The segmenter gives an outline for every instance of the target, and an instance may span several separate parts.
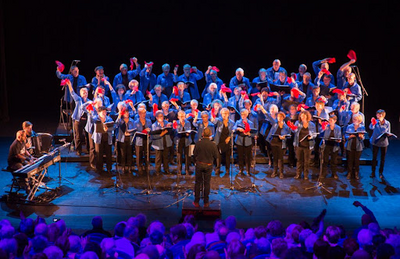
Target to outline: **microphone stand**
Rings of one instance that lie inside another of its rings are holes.
[[[358,81],[362,91],[362,99],[361,110],[363,114],[364,114],[365,96],[370,96],[363,85],[361,78],[360,72],[358,67],[356,66],[355,66],[351,68],[355,69],[354,70],[354,74],[356,75],[357,83]]]
[[[252,172],[253,170],[253,177],[251,177],[251,187],[249,187],[247,188],[247,192],[257,193],[260,197],[261,195],[261,193],[258,186],[255,183],[255,168],[256,162],[255,162],[257,143],[257,138],[255,138],[255,144],[253,148],[254,148],[253,154],[254,166]],[[262,187],[262,185],[259,186]],[[250,175],[250,172],[249,173]]]

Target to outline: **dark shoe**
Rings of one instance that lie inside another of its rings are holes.
[[[333,175],[333,177],[335,180],[339,179],[338,175],[335,173],[331,174]]]
[[[242,169],[238,171],[240,172],[237,174],[242,175],[243,175],[243,170]]]
[[[215,175],[219,175],[220,173],[220,169],[215,169]]]
[[[308,174],[304,174],[304,180],[308,180],[309,178],[308,179]]]
[[[370,176],[370,178],[375,178],[376,177],[375,172],[372,172]]]
[[[210,204],[208,203],[210,202],[206,202],[205,204],[204,202],[204,208],[208,208]]]
[[[284,177],[283,173],[280,173],[279,176],[280,179],[283,179]]]
[[[277,172],[273,172],[271,175],[271,178],[275,178],[277,176]]]
[[[198,202],[193,202],[192,205],[193,203],[194,207],[199,208],[200,206]]]
[[[384,178],[383,173],[379,173],[379,178],[382,179]]]

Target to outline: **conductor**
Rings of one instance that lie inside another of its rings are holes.
[[[216,144],[210,140],[211,135],[211,131],[209,128],[205,128],[202,135],[202,139],[196,143],[194,150],[194,156],[196,168],[195,189],[195,200],[192,204],[196,207],[200,207],[199,203],[200,199],[200,189],[203,185],[204,206],[205,208],[209,207],[209,199],[210,187],[211,175],[213,168],[213,164],[218,156],[218,152]]]

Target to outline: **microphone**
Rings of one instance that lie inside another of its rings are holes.
[[[82,62],[79,60],[72,60],[76,63]]]
[[[351,68],[358,67],[356,65],[352,65],[350,66]]]

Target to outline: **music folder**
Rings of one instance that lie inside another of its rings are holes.
[[[376,138],[375,143],[381,139],[385,137],[390,138],[388,137],[393,137],[397,138],[398,137],[394,134],[389,132],[385,132],[381,134]]]
[[[286,93],[284,94],[290,94],[291,89],[289,85],[280,85],[270,84],[271,93],[272,92],[282,92],[282,91]]]

